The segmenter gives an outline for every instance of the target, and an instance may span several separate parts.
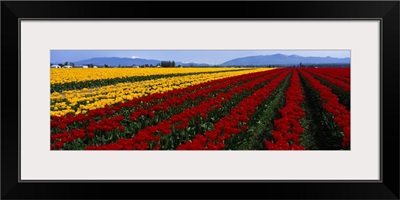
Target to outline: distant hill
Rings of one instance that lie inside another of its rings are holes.
[[[188,62],[190,63],[182,62],[176,62],[176,67],[177,65],[186,66],[209,66],[209,64],[203,63],[198,63]]]
[[[304,57],[296,55],[273,54],[275,55],[268,55],[252,56],[233,59],[228,61],[221,64],[223,66],[239,66],[256,65],[254,66],[261,65],[294,65],[294,64],[298,65],[299,63],[306,64],[350,64],[350,58],[345,58],[323,57]]]
[[[75,65],[86,65],[90,64],[97,65],[104,65],[106,64],[110,66],[116,66],[120,65],[122,66],[143,65],[147,64],[150,65],[154,65],[154,66],[162,62],[160,61],[162,60],[149,59],[135,58],[131,58],[111,57],[96,57],[98,58],[93,58],[74,62]],[[178,66],[178,65],[185,66],[208,66],[208,64],[202,63],[189,63],[179,62],[175,61],[175,65]]]
[[[116,66],[120,65],[124,66],[141,65],[149,64],[156,65],[161,62],[158,60],[145,59],[137,58],[131,58],[111,57],[96,57],[98,58],[93,58],[79,61],[75,62],[75,65],[86,65],[91,64],[98,65],[102,65],[106,64],[110,66]]]

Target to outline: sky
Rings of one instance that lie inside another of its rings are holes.
[[[262,55],[269,55],[278,54],[306,56],[326,57],[327,56],[341,58],[350,57],[350,50],[50,50],[50,62],[53,63],[75,62],[96,57],[120,57],[137,58],[163,60],[171,60],[183,62],[189,62],[213,64],[220,64],[229,60],[242,57]]]

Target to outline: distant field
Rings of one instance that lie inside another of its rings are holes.
[[[52,150],[319,150],[323,149],[336,150],[350,150],[350,68],[176,68],[148,68],[72,69],[51,69],[50,81],[51,85],[50,107],[51,133],[50,146]]]

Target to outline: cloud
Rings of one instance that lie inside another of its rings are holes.
[[[136,58],[140,58],[141,57],[134,56],[130,57],[134,59]]]

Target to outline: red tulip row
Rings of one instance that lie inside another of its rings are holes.
[[[242,82],[247,82],[251,80],[258,79],[262,79],[262,77],[271,77],[280,72],[278,70],[274,70],[261,73],[248,74],[247,76],[240,75],[242,76],[233,77],[217,84],[213,86],[203,89],[199,88],[195,92],[183,95],[179,97],[173,97],[169,99],[158,104],[154,105],[147,110],[140,108],[136,111],[132,112],[129,120],[135,121],[139,115],[147,115],[151,118],[155,117],[153,111],[159,111],[163,112],[170,108],[174,108],[179,107],[186,101],[191,101],[202,97],[204,101],[211,98],[211,96],[206,96],[216,91],[222,91],[232,85],[234,86]],[[126,128],[119,123],[124,119],[124,115],[118,115],[115,117],[106,117],[102,118],[97,122],[94,121],[94,118],[89,115],[84,118],[81,116],[77,116],[76,118],[83,119],[90,122],[88,125],[78,129],[80,132],[83,131],[87,133],[87,137],[90,138],[94,137],[96,131],[103,131],[108,132],[114,130],[118,130],[122,133]],[[55,144],[50,147],[53,148],[61,148],[65,143],[74,141],[74,139],[82,138],[83,140],[84,136],[80,137],[75,136],[72,131],[64,131],[64,132],[51,135],[51,141]],[[103,109],[98,109],[95,111],[102,110],[107,113],[113,111],[114,109],[107,107]],[[116,106],[112,107],[115,108]]]
[[[186,95],[177,96],[169,99],[158,104],[156,104],[146,109],[139,108],[138,110],[131,113],[130,120],[133,121],[141,116],[145,116],[149,115],[151,118],[155,117],[156,111],[162,111],[167,112],[168,108],[179,107],[186,101],[193,101],[197,99],[202,97],[206,100],[212,97],[208,96],[208,95],[214,92],[218,92],[230,87],[238,84],[242,84],[250,81],[250,80],[258,78],[265,75],[273,75],[279,71],[272,72],[274,71],[268,72],[251,74],[238,76],[229,78],[219,82],[219,84],[214,85],[205,89],[200,89],[195,92],[184,94]]]
[[[51,149],[58,149],[62,148],[64,144],[68,142],[72,142],[77,139],[82,139],[86,137],[91,138],[95,137],[95,131],[98,130],[105,131],[109,131],[117,129],[121,132],[125,130],[125,127],[120,125],[120,123],[124,118],[124,116],[120,115],[118,115],[118,116],[110,118],[105,118],[101,120],[101,121],[97,123],[93,123],[93,121],[86,129],[80,128],[82,129],[75,129],[68,131],[64,131],[64,132],[51,135],[51,141],[55,144],[51,145]]]
[[[282,116],[280,119],[274,120],[275,130],[273,130],[273,135],[276,142],[266,141],[266,145],[267,149],[272,150],[305,150],[305,147],[300,145],[300,135],[304,132],[299,120],[306,115],[304,111],[299,105],[304,101],[303,91],[301,87],[300,79],[297,70],[294,70],[292,74],[290,85],[285,94],[286,100],[286,105],[279,111]]]
[[[290,70],[286,70],[268,84],[262,88],[256,91],[250,96],[246,98],[242,101],[230,111],[230,113],[214,124],[214,130],[210,131],[206,131],[204,134],[200,133],[196,135],[194,140],[181,144],[178,148],[178,150],[220,150],[225,148],[225,143],[231,136],[235,134],[239,134],[243,131],[248,130],[246,124],[258,106],[270,96],[270,95],[287,76],[290,72]]]
[[[310,71],[323,74],[347,83],[350,83],[350,68],[320,68],[316,69],[313,69]]]
[[[339,87],[343,89],[344,91],[349,92],[350,90],[350,83],[341,81],[341,80],[336,79],[319,72],[316,70],[303,69],[306,71],[323,79],[324,79],[330,83]]]
[[[330,113],[334,116],[334,121],[342,128],[344,135],[343,139],[342,146],[346,148],[350,146],[350,111],[347,111],[345,106],[339,103],[338,97],[334,94],[332,92],[330,88],[322,84],[311,75],[305,70],[301,68],[300,72],[306,79],[310,84],[313,89],[319,92],[319,98],[323,101],[322,105],[325,110]]]
[[[208,113],[216,109],[221,109],[225,103],[229,102],[232,99],[246,91],[251,90],[260,85],[264,85],[267,81],[276,76],[277,73],[282,73],[282,70],[273,70],[272,73],[267,73],[267,76],[261,76],[260,78],[256,78],[247,83],[235,87],[225,92],[221,92],[216,97],[202,101],[199,105],[188,108],[183,111],[173,116],[169,119],[161,122],[153,126],[148,126],[141,130],[130,139],[122,138],[116,142],[98,146],[89,146],[85,149],[88,150],[148,150],[152,145],[154,150],[161,148],[160,141],[162,138],[171,134],[173,130],[184,130],[189,124],[189,120],[200,115],[202,119],[206,119]]]

